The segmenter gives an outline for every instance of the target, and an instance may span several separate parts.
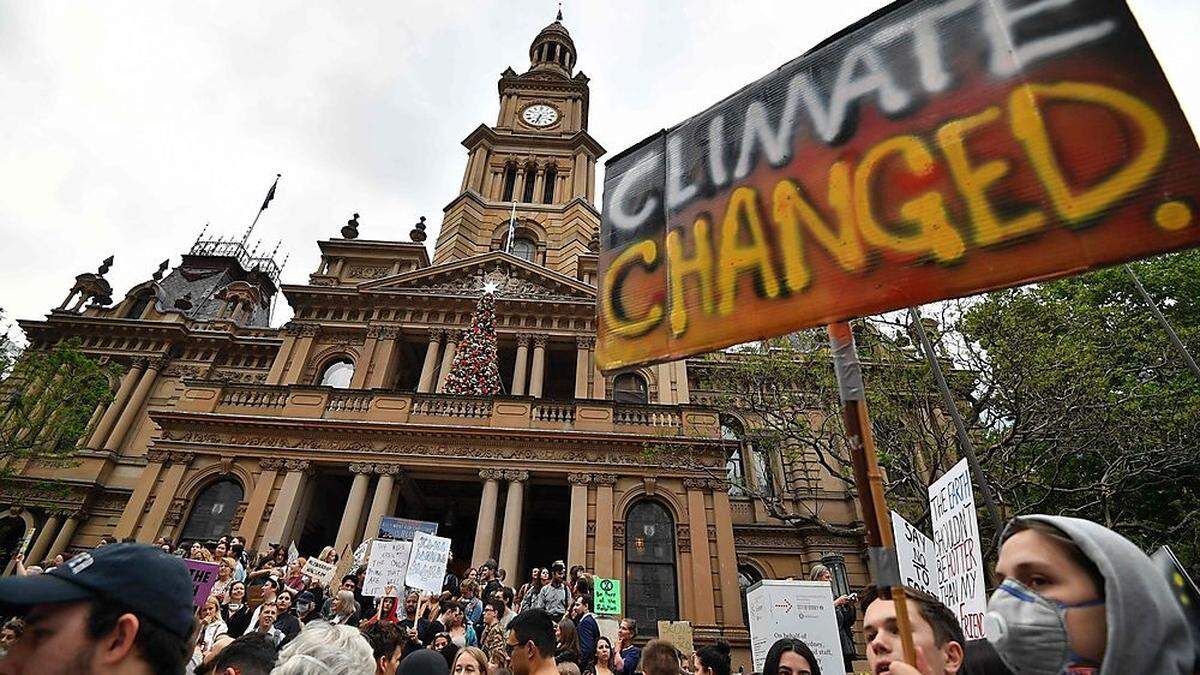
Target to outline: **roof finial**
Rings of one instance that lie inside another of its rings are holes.
[[[563,19],[562,8],[562,4],[561,0],[558,3],[558,10],[556,20],[561,22]]]

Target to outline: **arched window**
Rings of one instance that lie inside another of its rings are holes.
[[[347,358],[341,358],[327,364],[322,371],[318,384],[322,386],[328,386],[341,389],[349,388],[354,372],[354,366],[352,361]]]
[[[542,198],[542,203],[546,204],[550,204],[554,203],[554,199],[555,185],[557,177],[557,172],[556,167],[552,165],[547,168],[545,174],[545,183]]]
[[[537,250],[537,245],[535,241],[528,237],[524,236],[516,236],[509,251],[513,255],[531,262],[536,262]]]
[[[744,625],[749,625],[748,616],[748,608],[746,600],[748,589],[754,584],[762,580],[764,576],[754,566],[746,563],[740,563],[737,568],[738,574],[737,576],[739,588],[742,598],[742,608]]]
[[[537,169],[532,165],[525,168],[525,179],[522,198],[522,203],[532,203],[533,201]]]
[[[648,403],[648,386],[645,379],[636,373],[622,373],[615,376],[613,382],[613,401],[619,403],[625,403],[644,404]]]
[[[181,536],[181,540],[213,540],[221,536],[229,534],[230,525],[237,508],[243,497],[243,489],[237,481],[227,478],[213,483],[200,492],[196,498],[187,522]]]
[[[654,633],[658,620],[676,620],[678,616],[678,601],[676,577],[676,559],[674,523],[667,509],[657,502],[647,500],[636,503],[629,511],[626,520],[626,616],[633,618]]]
[[[153,292],[143,292],[133,299],[123,318],[132,319],[140,319],[148,307],[153,298]]]
[[[516,167],[510,164],[506,168],[504,174],[504,179],[502,197],[502,201],[509,202],[513,201],[513,196],[517,172]]]

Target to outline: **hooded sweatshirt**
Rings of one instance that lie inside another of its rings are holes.
[[[1189,675],[1192,671],[1194,649],[1185,617],[1166,581],[1149,557],[1130,541],[1106,527],[1087,520],[1061,516],[1032,515],[1022,516],[1021,520],[1036,520],[1056,527],[1072,540],[1097,567],[1105,580],[1105,600],[1107,627],[1107,643],[1100,675],[1130,675],[1136,673],[1163,675]],[[1004,540],[1010,535],[1006,530]]]

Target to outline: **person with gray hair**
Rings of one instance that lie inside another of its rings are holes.
[[[372,647],[356,628],[342,625],[335,626],[323,621],[315,621],[306,625],[300,632],[279,654],[279,660],[270,675],[357,675],[361,673],[373,673],[375,669]]]
[[[833,603],[837,621],[842,653],[845,667],[848,672],[852,670],[852,663],[857,657],[852,632],[856,617],[855,600],[858,598],[856,594],[837,596]],[[810,580],[815,581],[823,581],[831,584],[831,592],[833,588],[833,574],[827,566],[818,563],[813,565],[810,571]]]

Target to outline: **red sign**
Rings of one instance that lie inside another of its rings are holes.
[[[827,323],[1074,273],[1200,244],[1200,152],[1163,73],[1126,5],[1116,1],[916,0],[893,5],[681,124],[655,135],[607,162],[600,256],[598,359],[604,369],[671,359]]]

